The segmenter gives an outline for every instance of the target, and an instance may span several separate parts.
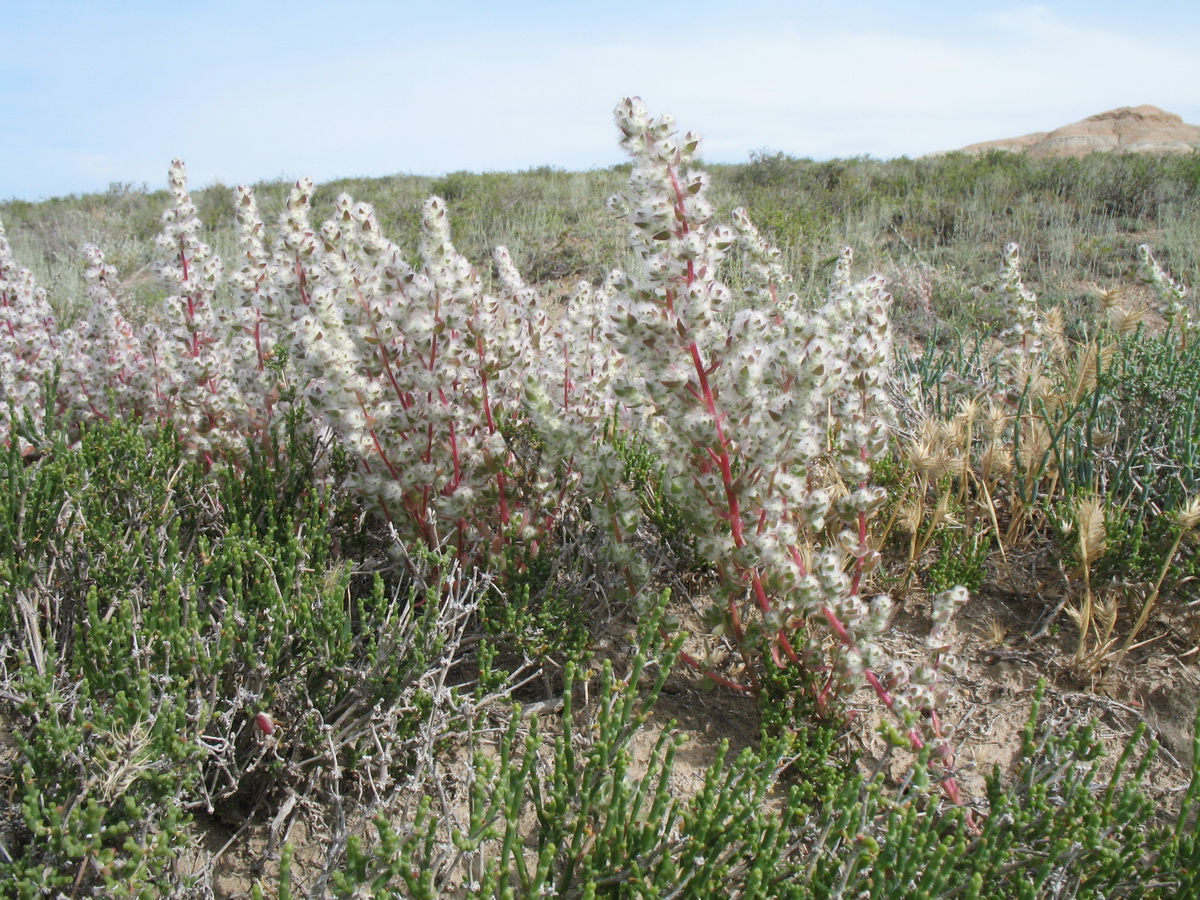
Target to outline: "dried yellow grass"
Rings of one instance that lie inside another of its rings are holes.
[[[1103,554],[1106,548],[1106,533],[1103,506],[1099,499],[1090,497],[1077,500],[1074,509],[1081,574],[1084,582],[1082,606],[1077,616],[1073,613],[1079,627],[1079,640],[1076,653],[1076,664],[1082,663],[1087,656],[1087,640],[1092,627],[1093,609],[1093,598],[1090,580],[1090,569],[1093,562]]]
[[[1162,585],[1184,538],[1200,526],[1200,494],[1197,494],[1175,514],[1180,528],[1174,542],[1167,555],[1162,569],[1152,591],[1145,601],[1133,628],[1111,662],[1112,667],[1118,665],[1133,646],[1136,639],[1147,622],[1160,596]]]

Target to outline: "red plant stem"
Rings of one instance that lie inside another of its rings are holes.
[[[678,658],[691,668],[713,681],[723,686],[739,691],[749,693],[754,692],[754,686],[744,685],[733,681],[710,670],[706,670],[700,662],[687,653],[681,650]]]
[[[690,341],[688,347],[700,385],[702,397],[716,430],[718,451],[709,450],[720,471],[724,491],[728,508],[728,516],[735,548],[741,549],[745,545],[739,500],[734,486],[730,458],[727,448],[729,444],[725,436],[721,416],[716,407],[715,396],[709,383],[707,373],[696,342]]]
[[[569,351],[568,343],[564,339],[563,348],[564,380],[563,393],[563,409],[564,413],[568,412],[570,393],[573,387],[570,376]]]
[[[195,326],[195,301],[194,292],[190,290],[185,290],[184,298],[186,302],[186,316],[191,339],[189,353],[192,358],[198,358],[200,354],[201,342],[200,334]],[[181,261],[182,277],[183,284],[187,286],[190,279],[189,259],[186,255],[186,244],[184,234],[179,234],[180,251],[179,256]]]
[[[265,368],[265,360],[262,347],[261,338],[261,326],[263,318],[260,310],[255,308],[256,318],[254,328],[254,341],[256,350],[257,364],[257,369],[262,372]]]
[[[451,485],[447,485],[446,491],[450,491],[457,488],[461,482],[461,468],[454,421],[452,419],[449,423],[449,441],[452,453],[453,471],[453,481]]]
[[[489,435],[494,434],[497,429],[494,419],[490,402],[489,383],[485,362],[482,335],[477,333],[476,345],[481,383],[482,400],[486,423]],[[507,490],[505,473],[502,469],[497,472],[497,486],[499,494],[499,511],[501,524],[506,527],[510,521],[510,514],[507,503]],[[457,451],[456,453],[456,472],[457,470]]]
[[[863,570],[863,559],[868,548],[867,537],[867,516],[865,511],[859,510],[857,517],[859,547],[851,587],[851,596],[858,596]],[[824,606],[821,611],[836,636],[843,645],[849,647],[857,643],[830,606]],[[864,676],[884,705],[891,711],[895,711],[895,698],[871,669],[865,668]],[[962,804],[957,782],[951,777],[946,780],[944,787],[948,797],[957,804]],[[949,770],[953,764],[953,754],[946,742],[939,742],[938,753]],[[915,750],[924,746],[924,742],[915,728],[910,728],[907,735]],[[818,705],[823,704],[833,683],[833,672],[818,698]],[[933,711],[935,734],[940,735],[940,723]],[[866,461],[868,457],[866,447],[859,447],[860,458]],[[859,482],[859,489],[865,489],[866,482]],[[793,558],[799,562],[798,553],[793,552]],[[865,395],[862,405],[865,411]]]
[[[375,431],[372,427],[369,432],[377,452],[381,460],[389,472],[393,479],[399,480],[399,472],[389,459]]]
[[[295,270],[297,278],[297,288],[302,302],[307,306],[311,305],[311,299],[306,289],[307,285],[306,273],[300,258],[299,253],[297,253],[295,259]]]
[[[189,279],[189,261],[186,255],[186,247],[184,235],[182,233],[179,235],[180,251],[180,256],[182,271],[182,279],[185,284]]]
[[[706,448],[720,472],[728,510],[727,515],[735,548],[742,549],[746,544],[739,500],[735,486],[728,447],[730,443],[724,433],[723,418],[716,407],[716,396],[708,378],[709,372],[714,371],[718,363],[714,362],[711,369],[706,367],[695,339],[689,340],[688,348],[700,387],[700,394],[716,429],[718,451]],[[673,168],[668,168],[676,197],[676,214],[681,223],[680,236],[686,235],[690,231],[683,205],[683,195]],[[749,572],[756,601],[762,613],[769,613],[771,606],[757,569],[751,568]],[[798,663],[798,657],[781,629],[777,637],[790,659]],[[690,289],[695,279],[694,262],[688,260],[685,286]],[[668,311],[673,312],[673,292],[668,290],[666,296]],[[773,644],[771,650],[775,663],[781,664],[777,646]],[[731,598],[730,603],[732,613],[736,601]]]
[[[858,596],[863,569],[863,558],[868,549],[867,540],[867,517],[865,511],[860,510],[857,515],[859,546],[859,552],[856,558],[854,572],[851,585],[851,596]],[[866,486],[864,482],[860,487]]]
[[[385,345],[381,339],[378,344],[381,361],[383,362],[384,370],[399,402],[405,404],[405,394],[398,383],[392,367],[390,358]],[[405,405],[406,410],[409,405]],[[375,335],[378,337],[377,330]]]
[[[88,405],[93,413],[106,423],[111,421],[110,417],[101,412],[95,405],[90,395],[87,391],[83,379],[81,375],[77,375],[77,380],[79,384],[80,392],[87,400]]]
[[[875,692],[879,699],[889,711],[895,713],[895,697],[882,683],[874,671],[865,667],[864,676]],[[947,771],[952,773],[954,758],[952,750],[944,740],[940,740],[940,722],[935,711],[931,711],[935,733],[939,738],[937,753]],[[820,610],[844,646],[852,646],[854,641],[833,610],[826,606]],[[943,782],[943,788],[948,798],[957,805],[962,805],[961,794],[956,780],[951,774]],[[926,744],[914,726],[908,729],[907,735],[914,751],[923,748]],[[818,706],[823,707],[833,683],[833,672],[818,698]],[[974,827],[972,818],[969,823]]]
[[[721,418],[716,406],[715,397],[708,380],[708,374],[695,340],[689,342],[688,347],[700,386],[700,393],[716,429],[719,452],[709,448],[704,448],[720,471],[728,510],[722,517],[728,519],[735,548],[741,549],[745,543],[741,519],[739,500],[733,484],[732,470]],[[735,636],[739,643],[744,643],[744,634],[737,608],[735,596],[729,598],[729,609]],[[757,572],[752,570],[752,577],[755,587],[755,593],[761,609],[768,610],[769,606]],[[673,292],[667,291],[668,306],[672,303]],[[692,273],[689,267],[689,288]]]
[[[709,371],[705,367],[696,344],[693,340],[688,346],[700,385],[698,399],[702,398],[715,425],[719,452],[706,448],[710,457],[720,470],[728,509],[727,514],[735,547],[741,549],[745,544],[738,500],[734,487],[728,449],[721,418],[716,408],[716,397],[708,382]],[[863,561],[868,550],[866,511],[859,511],[857,518],[859,544],[850,595],[858,596],[863,572]],[[682,192],[673,167],[667,166],[675,196],[675,213],[681,224],[678,236],[685,236],[689,231]],[[834,633],[846,647],[857,643],[832,609],[826,605],[821,611]],[[871,669],[865,669],[865,676],[885,706],[894,712],[895,699]],[[770,603],[757,570],[750,568],[750,574],[756,600],[763,613],[770,612]],[[951,776],[944,784],[947,795],[956,803],[961,802],[956,782]],[[791,660],[799,664],[799,660],[781,628],[778,638]],[[829,680],[818,696],[818,705],[825,701],[834,682],[834,674],[831,670]],[[914,727],[907,734],[915,749],[921,748],[924,743]],[[690,288],[695,276],[693,264],[689,259],[685,284]],[[953,759],[948,746],[942,745],[938,750],[943,759]],[[668,291],[666,297],[667,311],[673,313],[673,292]],[[804,568],[798,549],[793,549],[792,556],[803,572]],[[868,460],[866,446],[858,448],[862,459]],[[720,683],[728,682],[713,673],[704,673]],[[698,663],[681,653],[684,660],[698,669]],[[771,290],[772,303],[778,301],[773,284]],[[778,650],[773,644],[772,653],[778,663]],[[735,601],[730,600],[731,613],[736,613]],[[864,392],[861,406],[865,413],[866,401]],[[865,488],[865,483],[860,483],[859,488]]]

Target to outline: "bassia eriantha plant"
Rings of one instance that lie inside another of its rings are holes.
[[[163,252],[157,271],[169,291],[158,318],[137,330],[122,312],[118,275],[97,246],[86,245],[84,255],[89,304],[87,315],[65,328],[59,328],[43,290],[35,287],[31,273],[16,266],[0,231],[0,363],[6,406],[1,422],[4,439],[10,439],[14,424],[29,431],[30,415],[39,411],[65,415],[71,427],[117,415],[136,418],[151,428],[167,422],[195,455],[211,464],[220,459],[237,461],[245,454],[247,442],[263,438],[271,420],[276,377],[263,364],[272,352],[259,325],[258,294],[246,288],[246,267],[240,274],[234,306],[221,293],[225,283],[223,263],[200,238],[201,224],[187,190],[183,163],[175,159],[168,174],[173,203],[165,213],[157,244]],[[44,389],[54,377],[58,379],[54,410],[45,410]],[[8,409],[23,410],[21,422],[10,423]]]
[[[1171,276],[1157,261],[1148,245],[1142,244],[1138,248],[1141,267],[1146,281],[1152,285],[1159,299],[1161,311],[1168,323],[1168,328],[1178,328],[1181,347],[1186,347],[1191,333],[1196,328],[1189,299],[1189,292],[1187,287],[1176,282]]]
[[[1005,246],[1000,273],[1001,288],[1006,304],[1005,310],[1008,326],[1000,333],[999,338],[1003,346],[996,356],[995,367],[1001,382],[1018,394],[1025,388],[1040,363],[1043,349],[1042,324],[1036,295],[1027,289],[1022,281],[1018,243],[1010,243]]]
[[[608,386],[621,361],[603,333],[600,319],[613,287],[580,285],[565,313],[554,322],[536,291],[525,284],[504,247],[495,251],[498,292],[488,292],[477,269],[453,246],[445,203],[435,196],[424,204],[417,261],[410,265],[397,245],[383,236],[372,207],[341,194],[331,217],[318,226],[311,221],[312,181],[302,178],[289,195],[274,242],[268,248],[252,191],[244,186],[235,192],[242,269],[232,278],[237,305],[232,314],[242,373],[271,368],[281,352],[312,424],[338,442],[357,465],[348,482],[377,507],[401,539],[439,548],[449,542],[462,560],[494,567],[534,553],[560,517],[581,504],[610,531],[628,537],[636,527],[636,500],[621,486],[622,467],[613,449],[600,438],[616,403]],[[637,568],[627,544],[618,540],[615,551],[629,567]],[[263,384],[254,377],[239,387],[244,397]],[[258,394],[258,407],[269,411],[274,395]]]
[[[799,665],[828,673],[816,699],[821,707],[869,683],[884,706],[898,715],[911,745],[941,739],[934,684],[946,650],[949,618],[966,598],[961,588],[938,598],[930,646],[935,661],[911,671],[897,662],[888,664],[876,640],[888,626],[891,602],[886,596],[865,598],[866,578],[880,560],[869,539],[868,522],[884,500],[883,490],[871,485],[871,465],[886,449],[889,406],[884,386],[890,355],[889,297],[879,277],[852,283],[848,251],[842,257],[827,301],[812,312],[802,309],[794,296],[779,297],[785,282],[775,256],[741,211],[735,214],[735,228],[713,224],[705,174],[689,168],[700,141],[693,133],[678,138],[670,118],[653,119],[636,98],[623,101],[615,110],[623,145],[635,160],[628,192],[613,199],[613,207],[627,219],[638,266],[615,278],[607,331],[623,357],[615,391],[642,432],[657,446],[672,500],[689,518],[698,536],[697,550],[715,566],[721,580],[720,630],[731,635],[744,656],[744,687],[757,682],[762,652],[778,665]],[[748,256],[748,302],[738,310],[720,273],[736,249]]]
[[[350,483],[375,504],[401,537],[435,547],[448,541],[462,557],[497,565],[514,541],[534,547],[579,479],[576,468],[589,468],[605,454],[578,453],[581,446],[598,446],[595,427],[586,436],[574,420],[599,418],[607,409],[590,392],[579,396],[574,385],[606,364],[575,333],[587,325],[579,315],[554,328],[533,292],[524,285],[503,248],[497,250],[502,296],[487,294],[477,272],[452,244],[445,204],[435,196],[424,205],[418,266],[408,265],[397,246],[382,236],[372,208],[341,195],[331,218],[315,230],[308,223],[311,183],[301,181],[289,200],[271,266],[253,289],[273,295],[273,308],[285,310],[274,332],[289,335],[289,355],[315,423],[327,429],[359,463]],[[544,460],[518,458],[510,443],[531,422],[544,449]],[[238,203],[249,208],[251,197],[241,192]],[[593,393],[605,379],[591,381]],[[250,242],[248,255],[261,252]]]
[[[46,381],[53,376],[61,358],[59,331],[44,289],[37,286],[32,273],[15,262],[4,231],[0,225],[0,438],[21,441],[23,451],[31,448],[27,436],[19,435],[22,420],[36,427],[28,418],[44,411]]]
[[[239,321],[235,310],[215,308],[214,299],[224,279],[224,262],[199,238],[200,222],[187,190],[183,163],[176,159],[171,166],[169,183],[174,202],[163,218],[163,229],[156,241],[165,254],[158,273],[173,292],[164,302],[163,324],[154,361],[156,398],[161,416],[175,423],[184,439],[205,459],[223,456],[236,458],[244,452],[246,443],[264,430],[260,398],[245,395],[241,388],[248,372],[252,378],[262,372],[259,361],[245,351],[244,342],[237,340]]]
[[[460,548],[479,535],[471,533],[478,509],[493,507],[497,524],[504,529],[512,523],[507,449],[501,429],[501,408],[511,397],[507,375],[511,363],[501,342],[496,301],[484,294],[478,275],[451,244],[445,205],[435,197],[424,205],[420,269],[405,264],[396,247],[381,237],[371,209],[339,197],[336,216],[319,230],[320,246],[311,268],[313,321],[309,326],[307,360],[321,365],[322,374],[311,381],[306,395],[312,408],[326,418],[361,462],[356,484],[401,531],[402,536],[437,545],[439,529],[446,529]]]
[[[150,403],[154,390],[148,354],[142,337],[122,312],[118,298],[120,289],[115,268],[107,263],[101,249],[92,243],[84,246],[85,274],[89,304],[87,315],[63,335],[63,353],[65,389],[62,394],[75,408],[72,417],[81,420],[96,418],[106,421],[114,410],[126,415],[142,416],[150,413]]]
[[[628,190],[612,204],[627,219],[635,264],[597,289],[582,285],[562,320],[552,323],[503,250],[496,253],[501,295],[486,293],[481,277],[451,242],[445,204],[435,196],[424,205],[419,261],[412,266],[381,232],[372,207],[342,195],[319,228],[310,224],[311,181],[297,182],[270,248],[250,190],[238,188],[239,268],[233,276],[204,242],[179,161],[171,167],[172,207],[164,217],[162,274],[170,290],[158,329],[145,333],[142,348],[114,338],[78,342],[80,348],[104,348],[109,384],[144,364],[142,408],[171,422],[195,455],[235,461],[265,433],[279,401],[276,372],[291,380],[315,427],[341,443],[357,466],[351,482],[392,524],[401,540],[454,548],[473,562],[498,566],[513,545],[531,549],[565,507],[587,508],[611,536],[632,593],[643,589],[636,547],[637,507],[622,483],[623,467],[599,424],[612,418],[645,436],[663,461],[666,489],[694,532],[697,550],[720,575],[717,631],[731,635],[743,658],[742,672],[708,672],[730,685],[753,689],[767,663],[824,674],[815,699],[825,709],[866,684],[902,724],[896,738],[915,746],[942,741],[936,672],[947,664],[945,631],[965,592],[948,591],[937,600],[930,662],[912,670],[885,659],[877,640],[889,623],[890,599],[865,596],[879,554],[871,547],[868,525],[885,498],[870,475],[887,442],[890,298],[880,277],[853,282],[849,252],[841,256],[828,299],[814,310],[801,309],[773,250],[739,211],[732,227],[714,224],[705,175],[689,168],[700,140],[676,135],[670,118],[652,119],[635,98],[616,109],[623,144],[635,160]],[[22,309],[21,329],[47,329],[35,294],[8,267],[4,305]],[[741,266],[744,295],[737,298],[721,278],[734,253]],[[29,347],[54,345],[26,337],[12,344],[27,372],[37,372]],[[119,336],[125,327],[109,310],[100,323]],[[533,442],[537,452],[518,452],[521,439]]]

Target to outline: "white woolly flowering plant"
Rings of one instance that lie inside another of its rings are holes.
[[[380,510],[402,540],[456,549],[460,562],[492,567],[538,544],[570,508],[588,509],[611,542],[632,594],[646,587],[637,550],[638,509],[624,482],[623,462],[604,436],[609,421],[638,432],[663,461],[665,490],[692,530],[696,549],[719,575],[716,631],[730,636],[743,658],[740,672],[689,660],[729,686],[753,690],[769,665],[796,666],[822,677],[815,701],[825,709],[864,686],[900,721],[897,738],[916,748],[933,741],[948,768],[953,762],[936,708],[943,698],[936,675],[946,664],[945,629],[964,592],[939,598],[929,664],[912,670],[886,657],[878,641],[889,625],[891,601],[867,592],[879,555],[871,545],[870,524],[885,495],[872,481],[872,466],[888,445],[889,296],[880,277],[853,282],[849,251],[840,258],[828,298],[814,309],[802,309],[773,250],[740,210],[730,226],[714,224],[705,175],[691,167],[700,139],[676,134],[670,118],[653,119],[635,98],[616,108],[622,144],[635,160],[628,189],[611,204],[627,220],[635,265],[596,288],[582,284],[561,319],[553,321],[503,249],[496,252],[497,295],[451,242],[445,204],[435,196],[424,205],[419,259],[412,266],[382,233],[372,208],[343,195],[320,227],[311,224],[312,182],[295,184],[270,247],[251,190],[236,189],[239,265],[231,270],[205,244],[179,161],[170,170],[172,205],[163,219],[161,276],[170,290],[158,322],[138,336],[120,313],[114,276],[97,251],[88,250],[93,310],[68,338],[59,333],[45,299],[0,243],[0,350],[6,400],[18,407],[37,402],[40,378],[66,359],[63,403],[80,421],[118,411],[171,424],[196,456],[236,463],[253,443],[263,440],[288,397],[300,398],[313,428],[340,442],[356,465],[351,483]],[[740,297],[723,280],[735,253],[742,276]]]
[[[580,492],[584,473],[615,515],[633,504],[619,489],[611,450],[601,446],[596,422],[612,413],[604,391],[613,361],[594,324],[598,293],[582,287],[563,320],[552,323],[536,293],[524,284],[505,249],[496,249],[499,294],[488,293],[480,275],[452,244],[445,204],[435,196],[424,205],[418,261],[410,266],[398,246],[382,235],[373,208],[344,195],[337,198],[332,216],[317,227],[311,221],[312,182],[303,178],[292,190],[269,249],[252,190],[241,186],[235,193],[242,268],[232,277],[235,305],[222,316],[232,353],[241,360],[237,388],[244,397],[257,390],[254,407],[269,412],[278,398],[264,393],[261,372],[280,356],[314,426],[339,442],[356,464],[349,482],[380,511],[402,540],[455,548],[462,562],[492,567],[538,552],[538,544]]]
[[[1041,364],[1044,346],[1042,338],[1043,326],[1036,295],[1024,286],[1021,274],[1019,248],[1017,243],[1008,243],[1004,249],[999,277],[1000,285],[1005,302],[1006,328],[998,335],[1003,348],[996,354],[995,367],[1001,384],[1007,387],[1012,399],[1023,391]]]
[[[7,441],[16,440],[24,453],[31,450],[30,435],[20,433],[39,426],[48,399],[45,394],[48,383],[54,376],[61,362],[61,336],[45,290],[37,286],[30,270],[19,266],[13,258],[4,230],[0,225],[0,435]]]
[[[0,230],[0,367],[7,410],[0,414],[0,433],[4,440],[22,439],[7,409],[39,409],[48,401],[43,389],[53,375],[58,377],[54,411],[72,428],[117,415],[141,421],[149,428],[169,424],[194,455],[211,465],[223,461],[236,462],[244,456],[248,442],[263,440],[272,419],[277,376],[263,365],[272,352],[273,340],[259,328],[261,296],[249,289],[236,291],[231,304],[222,261],[200,237],[201,225],[187,189],[184,165],[176,159],[168,172],[172,203],[163,216],[163,227],[156,240],[162,254],[157,270],[167,292],[159,315],[139,329],[124,314],[118,274],[94,244],[82,248],[89,303],[85,315],[65,328],[58,325],[43,290],[36,287],[29,271],[16,266]],[[245,267],[239,277],[239,288],[247,282]]]
[[[1138,246],[1139,258],[1144,279],[1153,287],[1158,298],[1161,312],[1168,324],[1169,328],[1178,329],[1180,345],[1186,348],[1196,327],[1192,312],[1192,306],[1190,293],[1187,287],[1175,281],[1171,276],[1158,262],[1148,245],[1144,244]]]
[[[710,670],[711,676],[732,686],[754,687],[766,659],[826,674],[816,700],[822,707],[868,684],[882,704],[900,718],[904,738],[914,747],[934,740],[945,762],[952,761],[936,711],[938,693],[933,687],[945,645],[937,636],[933,663],[914,672],[886,657],[877,640],[889,625],[891,602],[887,596],[866,597],[868,577],[880,560],[870,541],[869,522],[886,497],[872,482],[872,463],[886,451],[889,407],[885,386],[890,356],[889,296],[880,278],[851,281],[849,252],[843,253],[827,300],[814,310],[802,309],[795,295],[780,296],[787,283],[774,253],[740,210],[732,228],[714,223],[705,174],[690,168],[700,141],[695,135],[678,136],[669,117],[653,119],[637,99],[627,99],[615,110],[623,144],[635,161],[628,191],[611,202],[628,223],[637,269],[614,277],[606,330],[623,357],[614,388],[636,426],[655,444],[664,467],[666,489],[696,531],[698,552],[714,565],[720,580],[720,630],[731,636],[744,658],[741,680]],[[748,259],[746,296],[737,309],[721,272],[738,249]],[[956,592],[938,605],[939,635],[966,592]]]

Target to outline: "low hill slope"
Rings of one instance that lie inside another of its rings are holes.
[[[1200,148],[1200,126],[1184,123],[1181,117],[1149,104],[1135,107],[1123,107],[1098,114],[1048,132],[1039,132],[1012,138],[982,142],[961,148],[963,152],[982,153],[996,149],[1023,153],[1035,158],[1080,157],[1093,152],[1115,152],[1161,154],[1190,153]]]

